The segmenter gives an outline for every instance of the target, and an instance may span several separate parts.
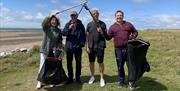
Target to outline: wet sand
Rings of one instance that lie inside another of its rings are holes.
[[[43,34],[42,32],[0,32],[0,52],[5,52],[13,50],[17,48],[28,48],[28,49],[32,47],[34,45],[40,45],[42,40]]]

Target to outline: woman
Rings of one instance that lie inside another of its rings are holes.
[[[61,31],[58,27],[60,24],[59,19],[54,15],[50,16],[52,17],[46,17],[42,23],[43,33],[43,39],[40,51],[40,64],[38,78],[37,77],[38,82],[36,88],[37,89],[41,88],[42,87],[42,83],[46,84],[50,84],[50,86],[55,86],[53,85],[58,83],[56,82],[55,84],[52,79],[55,79],[53,78],[48,78],[48,81],[46,77],[46,76],[48,72],[47,71],[51,69],[51,71],[56,68],[53,67],[56,67],[57,71],[62,73],[66,77],[64,70],[63,70],[61,61],[56,61],[56,64],[53,63],[53,64],[48,63],[49,57],[55,58],[59,58],[62,47],[63,49],[62,42],[62,35]],[[55,59],[50,59],[53,60],[57,60]],[[50,81],[51,79],[51,83]],[[59,67],[60,66],[62,67]],[[47,68],[48,67],[50,68]],[[57,79],[57,76],[56,77]]]

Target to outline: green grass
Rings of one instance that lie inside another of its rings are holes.
[[[143,31],[140,31],[139,36],[139,37],[144,39],[150,42],[151,44],[147,54],[148,63],[149,62],[151,67],[151,71],[149,73],[145,73],[143,77],[137,82],[138,87],[136,91],[180,91],[180,31],[178,30],[161,30],[163,31],[158,30],[154,31],[155,30],[147,30]],[[28,54],[18,53],[11,56],[4,57],[0,57],[0,91],[33,91],[35,90],[37,74],[39,62],[39,50],[38,46],[34,46]],[[117,75],[117,68],[115,60],[113,43],[112,41],[108,41],[107,43],[107,47],[105,53],[105,62],[104,60],[105,66],[105,78],[107,82],[106,86],[102,88],[99,85],[99,74],[98,67],[99,69],[97,62],[96,63],[96,80],[94,84],[90,85],[87,83],[89,78],[90,73],[89,68],[88,57],[85,51],[83,51],[82,60],[82,79],[85,83],[83,85],[79,85],[75,83],[74,83],[70,85],[64,85],[62,84],[56,87],[52,88],[50,88],[47,86],[42,89],[38,90],[41,91],[120,91],[118,90],[125,91],[129,91],[129,89],[127,85],[125,86],[127,87],[122,89],[118,88]],[[66,66],[66,60],[63,60],[63,65],[67,73]],[[125,64],[126,74],[126,80],[127,78],[127,68]],[[127,84],[127,79],[126,82]]]

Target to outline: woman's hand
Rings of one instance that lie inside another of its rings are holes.
[[[86,51],[89,55],[90,51],[90,50],[87,46]]]
[[[51,16],[56,16],[60,13],[58,12],[54,13],[52,13]]]

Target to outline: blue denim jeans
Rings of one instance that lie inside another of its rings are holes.
[[[125,73],[124,68],[125,60],[127,64],[128,60],[127,62],[127,49],[123,49],[115,48],[115,53],[116,59],[118,70],[118,78],[119,84],[124,84],[125,78]]]

